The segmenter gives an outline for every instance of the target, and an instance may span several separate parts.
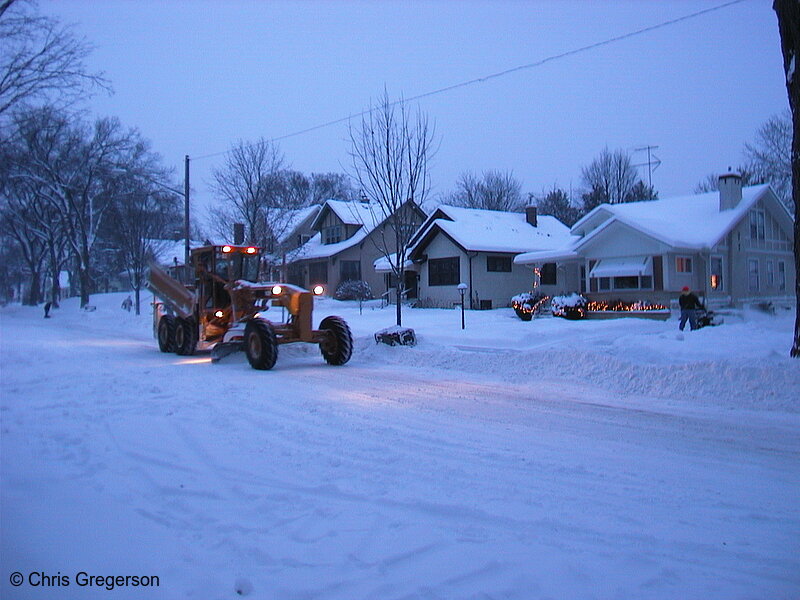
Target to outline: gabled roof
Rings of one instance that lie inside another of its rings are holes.
[[[550,249],[562,246],[569,240],[569,229],[555,217],[543,215],[538,217],[536,227],[529,224],[524,213],[475,209],[441,205],[434,212],[425,222],[412,239],[410,255],[417,256],[437,233],[442,232],[466,251],[509,253],[519,253],[528,251]]]
[[[601,211],[609,214],[610,218],[628,225],[656,239],[674,247],[697,249],[710,248],[719,242],[747,213],[758,200],[768,193],[772,193],[768,184],[742,188],[742,199],[734,208],[720,211],[719,206],[719,193],[715,191],[703,194],[675,197],[660,200],[598,206],[573,226],[573,231],[579,230],[585,222],[590,220]],[[594,231],[584,237],[581,245],[585,244],[593,236]]]
[[[522,264],[540,262],[544,260],[565,260],[578,257],[580,249],[615,223],[622,223],[652,238],[675,248],[694,250],[709,249],[719,243],[747,214],[750,209],[762,198],[771,198],[777,211],[781,211],[777,218],[791,220],[791,216],[777,199],[769,186],[766,184],[742,188],[742,199],[734,208],[720,211],[719,206],[719,193],[715,191],[703,194],[682,196],[659,200],[617,204],[603,204],[595,208],[573,225],[571,241],[562,247],[548,252],[528,253],[515,257],[515,263]]]
[[[291,237],[295,232],[298,227],[302,225],[305,221],[318,213],[321,209],[321,205],[314,205],[295,211],[289,216],[287,224],[282,233],[278,240],[281,244]]]
[[[319,230],[328,213],[333,212],[345,225],[363,225],[372,229],[384,220],[383,212],[380,207],[373,203],[357,201],[345,201],[330,199],[325,202],[317,217],[312,222],[311,227],[316,230]]]
[[[326,258],[333,256],[360,243],[387,219],[378,205],[374,203],[354,201],[327,200],[310,226],[319,231],[311,239],[302,246],[286,255],[289,261]],[[328,213],[332,212],[346,224],[361,226],[354,235],[347,239],[334,244],[323,244],[320,228]],[[415,203],[411,202],[412,209],[420,210]]]

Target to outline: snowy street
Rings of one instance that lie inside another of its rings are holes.
[[[457,330],[457,311],[405,311],[421,342],[414,348],[375,347],[370,333],[390,324],[394,313],[323,301],[315,319],[336,311],[348,320],[357,342],[352,362],[340,368],[327,366],[314,346],[283,346],[273,372],[253,371],[241,353],[212,366],[207,355],[184,357],[157,352],[146,303],[141,318],[119,310],[120,295],[93,296],[98,311],[83,314],[72,299],[45,321],[39,309],[16,306],[0,309],[2,385],[2,598],[198,598],[218,600],[247,596],[272,599],[531,598],[797,598],[800,584],[800,371],[788,357],[791,318],[755,316],[676,339],[676,321],[574,322],[548,318],[522,324],[509,309],[468,314],[468,331]],[[160,587],[91,590],[76,585],[76,572],[100,575],[157,575]],[[10,586],[10,572],[69,576],[69,586]]]

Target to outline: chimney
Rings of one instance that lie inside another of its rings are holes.
[[[720,176],[718,181],[719,197],[719,207],[720,211],[732,209],[738,205],[742,198],[742,179],[740,174],[731,171]]]
[[[537,227],[538,223],[537,222],[537,206],[527,206],[525,209],[526,218],[526,222],[533,226],[533,227]]]
[[[233,241],[234,245],[242,245],[244,241],[244,223],[234,223],[233,230]]]

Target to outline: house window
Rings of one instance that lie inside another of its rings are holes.
[[[448,258],[429,259],[428,264],[429,286],[456,285],[459,283],[460,269],[459,257],[446,257]]]
[[[487,261],[487,272],[512,272],[512,257],[508,256],[497,256],[487,255],[486,259]]]
[[[763,210],[750,210],[750,237],[754,240],[765,240],[765,214]]]
[[[723,276],[722,257],[711,257],[710,262],[710,286],[713,291],[723,291]]]
[[[303,245],[312,237],[306,234],[298,234],[297,237],[297,246],[299,247]]]
[[[759,265],[757,259],[748,259],[748,273],[749,291],[759,291]]]
[[[350,280],[357,281],[361,280],[361,265],[360,261],[340,261],[340,281],[342,282]]]
[[[327,262],[315,262],[309,264],[309,283],[311,287],[318,284],[328,284],[328,275]]]
[[[679,273],[692,273],[692,259],[689,257],[676,257],[676,271]]]
[[[337,243],[342,241],[342,225],[335,225],[327,227],[322,230],[322,234],[323,244],[327,245]]]
[[[586,293],[587,289],[586,280],[586,269],[585,265],[580,267],[580,290],[582,294]]]
[[[557,285],[557,270],[556,263],[545,263],[542,267],[540,281],[542,285]]]
[[[782,291],[786,291],[786,263],[783,261],[778,261],[778,289]]]
[[[599,290],[602,291],[606,291],[610,290],[610,278],[608,277],[603,277],[599,278]]]
[[[640,289],[653,289],[653,281],[652,276],[648,275],[641,275],[640,278]]]
[[[768,288],[774,287],[774,281],[775,277],[774,270],[774,262],[771,260],[766,260],[766,284]]]
[[[619,290],[634,289],[638,289],[639,285],[639,276],[618,276],[613,278],[614,289]]]

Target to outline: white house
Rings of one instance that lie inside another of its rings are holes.
[[[419,301],[428,306],[448,307],[460,301],[459,282],[467,284],[467,299],[471,308],[485,309],[509,306],[511,297],[521,292],[531,290],[534,278],[529,268],[514,263],[514,257],[524,252],[547,251],[566,245],[570,237],[568,228],[555,217],[537,215],[536,207],[528,207],[525,213],[484,210],[441,205],[428,218],[412,238],[409,258],[419,274]]]
[[[543,290],[552,294],[578,291],[595,300],[649,301],[668,305],[686,285],[715,305],[738,305],[769,300],[790,301],[794,291],[793,218],[767,184],[743,188],[739,174],[729,173],[720,177],[718,192],[631,203],[598,206],[572,226],[569,241],[559,248],[522,254],[515,257],[515,264],[563,273],[556,286],[542,285]]]

